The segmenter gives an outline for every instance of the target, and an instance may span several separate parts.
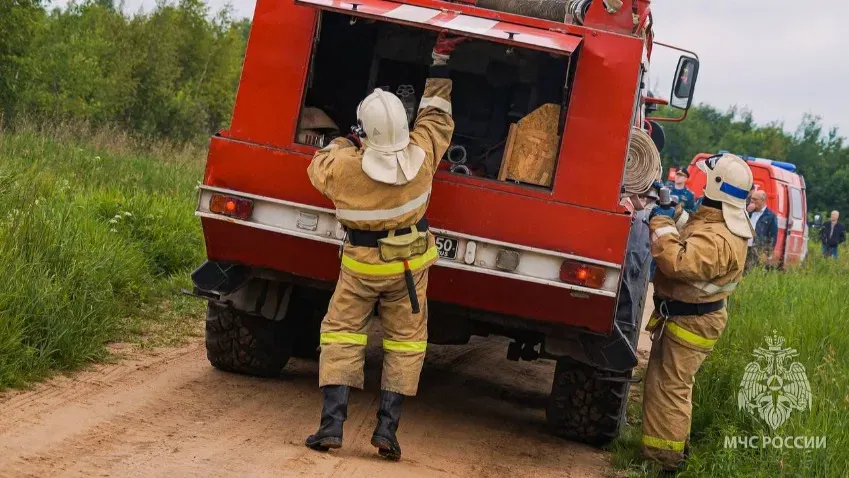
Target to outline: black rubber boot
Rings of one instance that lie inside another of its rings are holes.
[[[398,428],[404,396],[398,393],[382,390],[380,397],[380,405],[377,414],[378,421],[370,443],[377,448],[379,455],[394,461],[400,460],[401,456],[401,449],[396,437],[396,432]]]
[[[317,432],[306,439],[305,446],[318,451],[327,451],[331,448],[338,448],[342,447],[343,423],[347,417],[347,407],[350,387],[342,385],[329,385],[322,388],[323,394],[323,404],[322,408],[320,426]]]

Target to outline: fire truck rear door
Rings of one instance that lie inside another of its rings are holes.
[[[557,54],[569,55],[577,49],[583,39],[579,36],[469,15],[459,13],[383,0],[355,0],[351,1],[329,0],[294,0],[297,5],[308,6],[358,17],[374,19],[439,31],[443,30],[476,38]]]

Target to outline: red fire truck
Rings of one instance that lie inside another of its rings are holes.
[[[767,195],[767,207],[775,213],[778,224],[778,235],[772,259],[768,265],[783,268],[798,266],[804,262],[808,249],[809,228],[807,222],[806,187],[804,177],[796,172],[796,166],[791,163],[754,157],[744,154],[739,156],[746,161],[753,174],[755,188],[765,191]],[[712,155],[703,153],[695,156],[688,167],[690,175],[687,186],[694,194],[697,200],[702,197],[707,176],[695,165]],[[674,181],[675,169],[669,169],[669,180]]]
[[[356,105],[377,86],[420,95],[438,30],[473,37],[452,55],[454,139],[478,164],[473,175],[440,170],[435,177],[427,218],[439,244],[440,260],[431,271],[429,291],[429,341],[436,344],[466,344],[472,335],[500,335],[513,339],[505,354],[510,359],[557,361],[546,419],[555,434],[600,445],[614,437],[624,416],[648,278],[649,242],[644,210],[635,212],[621,192],[632,127],[645,125],[647,69],[653,43],[649,0],[624,0],[622,7],[600,0],[554,1],[544,6],[563,10],[552,14],[509,11],[529,2],[481,0],[476,4],[426,0],[258,0],[231,126],[212,137],[196,213],[201,219],[209,260],[193,273],[194,293],[209,300],[206,333],[208,359],[219,369],[262,376],[276,376],[291,357],[315,357],[320,324],[340,269],[340,246],[346,234],[335,219],[333,205],[312,187],[305,171],[316,149],[355,122]],[[497,174],[510,124],[550,102],[560,106],[558,152],[549,187],[499,180]],[[669,104],[686,112],[691,105],[699,62],[694,54],[681,56]],[[307,126],[321,134],[299,134],[299,124],[315,111],[331,127]]]

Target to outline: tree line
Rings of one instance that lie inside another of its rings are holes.
[[[94,124],[116,124],[141,135],[185,141],[207,135],[229,123],[250,24],[247,19],[234,19],[228,9],[212,13],[202,0],[180,0],[175,3],[158,2],[152,12],[126,15],[109,0],[85,0],[60,9],[49,10],[42,0],[0,0],[0,111],[7,122],[23,116],[44,121],[82,120]]]
[[[788,133],[781,122],[772,122],[765,125],[756,125],[749,110],[733,107],[724,112],[706,104],[700,104],[691,110],[686,120],[680,123],[665,123],[666,144],[661,154],[665,167],[687,165],[697,153],[716,153],[723,150],[737,154],[794,163],[806,181],[808,209],[811,216],[816,212],[826,213],[834,209],[843,211],[844,216],[849,215],[849,146],[836,127],[826,129],[819,117],[806,114],[793,134]],[[669,111],[659,111],[661,116]]]
[[[23,117],[52,121],[80,120],[93,124],[118,125],[138,135],[188,141],[203,138],[227,126],[232,110],[250,25],[248,19],[234,19],[229,9],[212,13],[202,0],[159,0],[151,12],[127,15],[110,0],[82,0],[62,9],[49,9],[42,0],[0,0],[0,113],[7,122]],[[824,211],[838,208],[849,214],[849,148],[836,129],[827,130],[816,116],[806,116],[792,135],[778,122],[758,126],[749,111],[733,108],[725,112],[704,104],[695,107],[685,122],[665,125],[668,140],[662,154],[666,166],[687,164],[696,153],[724,150],[795,163],[807,181],[809,210]]]

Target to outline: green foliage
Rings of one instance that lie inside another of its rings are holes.
[[[117,135],[84,133],[90,140],[85,145],[59,135],[23,131],[0,135],[0,200],[5,206],[0,218],[0,262],[7,271],[0,285],[0,388],[20,385],[55,370],[68,369],[104,356],[106,341],[127,338],[129,318],[143,316],[145,308],[164,300],[175,302],[176,285],[204,258],[201,232],[193,216],[195,196],[193,188],[201,173],[200,151],[164,150],[161,157],[110,151],[125,149]],[[113,147],[92,146],[97,140],[110,137]]]
[[[21,83],[21,75],[24,70],[22,63],[29,53],[31,40],[37,33],[43,24],[45,14],[38,0],[0,0],[0,114],[7,117],[11,115]]]
[[[846,384],[849,380],[849,337],[845,334],[846,320],[849,315],[849,249],[844,248],[838,261],[823,259],[816,247],[812,246],[808,261],[802,269],[785,272],[755,270],[746,276],[730,299],[728,325],[716,348],[696,376],[691,441],[692,455],[683,477],[703,477],[844,476],[849,463],[849,414],[844,413],[849,404]],[[755,348],[766,346],[765,338],[774,332],[787,339],[786,346],[796,349],[800,354],[792,360],[804,364],[813,395],[812,410],[793,411],[789,420],[774,431],[761,420],[737,409],[737,395],[746,364],[754,360],[752,353]],[[613,444],[614,464],[630,470],[631,475],[650,476],[655,473],[638,456],[640,430],[639,410],[635,407],[629,412],[632,419],[622,438]],[[769,436],[792,437],[826,437],[826,449],[765,448],[759,449],[725,448],[725,437]]]
[[[206,136],[227,125],[232,109],[246,42],[246,20],[234,21],[226,8],[213,17],[202,0],[180,0],[175,4],[159,1],[151,13],[126,16],[108,0],[88,0],[46,13],[35,0],[0,0],[0,74],[0,103],[7,119],[22,115],[42,120],[83,120],[96,125],[115,124],[139,134],[181,140],[193,140]]]
[[[810,212],[828,212],[834,209],[849,211],[849,147],[835,128],[825,131],[818,117],[806,115],[794,134],[785,133],[782,123],[770,123],[762,127],[755,124],[751,112],[732,108],[724,113],[708,105],[700,105],[692,109],[684,123],[664,123],[668,141],[661,155],[666,167],[688,164],[697,153],[714,153],[721,150],[758,157],[790,162],[797,165],[799,172],[806,178],[808,206]],[[661,110],[660,115],[674,116],[679,115],[668,110]]]

